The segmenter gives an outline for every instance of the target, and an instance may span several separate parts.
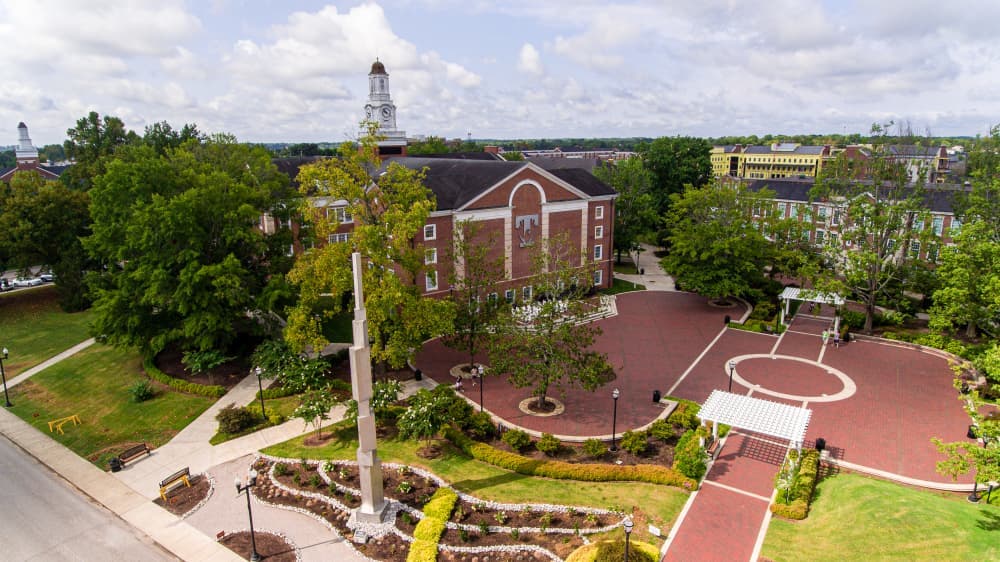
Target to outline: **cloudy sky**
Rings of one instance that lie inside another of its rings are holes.
[[[35,145],[63,142],[66,130],[90,110],[118,116],[138,132],[151,122],[197,123],[203,131],[234,133],[243,141],[342,141],[355,135],[367,96],[367,74],[376,56],[386,64],[400,128],[411,134],[483,138],[582,137],[867,132],[874,121],[909,120],[918,131],[942,135],[982,134],[1000,120],[1000,44],[995,40],[1000,4],[994,0],[765,1],[715,0],[384,0],[376,1],[239,0],[0,0],[0,41],[5,55],[0,89],[0,145],[16,143],[18,121],[28,123]]]

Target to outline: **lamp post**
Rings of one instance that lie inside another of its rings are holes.
[[[9,408],[13,406],[9,399],[6,380],[5,373],[3,365],[3,360],[7,360],[9,353],[8,349],[5,346],[0,353],[0,377],[2,377],[3,386],[5,398],[5,406]]]
[[[729,386],[728,391],[731,392],[732,390],[732,384],[734,372],[736,364],[735,360],[731,360],[728,362],[729,372]]]
[[[258,380],[258,384],[259,388],[261,405],[262,411],[262,419],[267,420],[262,384],[261,378],[263,371],[261,367],[257,366],[254,370]]]
[[[485,368],[481,363],[477,370],[477,375],[479,379],[480,401],[480,412],[483,412],[483,400],[484,394],[483,395],[484,378],[484,374]]]
[[[617,404],[617,400],[619,399],[620,395],[619,389],[615,388],[612,393],[613,403],[613,414],[612,437],[612,444],[610,450],[611,452],[615,452],[618,450],[616,444],[616,426]]]
[[[256,550],[255,535],[250,496],[250,488],[255,485],[258,474],[256,470],[250,468],[245,482],[237,475],[235,479],[235,484],[238,495],[245,492],[247,500],[248,515],[249,519],[252,550],[250,560],[253,562],[257,562],[262,559]]]
[[[625,532],[626,539],[624,557],[625,562],[629,562],[628,561],[630,542],[630,535],[633,529],[633,522],[630,517],[626,517],[623,523],[623,527]]]

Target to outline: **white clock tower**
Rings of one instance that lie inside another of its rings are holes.
[[[384,65],[377,59],[372,65],[369,75],[369,98],[365,106],[365,121],[378,123],[380,136],[385,138],[378,143],[380,155],[405,155],[406,139],[405,132],[397,129],[396,120],[396,108],[391,99],[388,82],[389,78]]]

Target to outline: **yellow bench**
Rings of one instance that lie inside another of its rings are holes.
[[[68,422],[72,421],[74,425],[78,425],[82,423],[78,415],[74,414],[74,415],[69,416],[48,422],[50,433],[54,430],[61,434],[65,434],[62,428]]]
[[[190,488],[191,484],[189,479],[190,475],[189,467],[185,467],[161,481],[160,484],[160,496],[165,503],[167,500],[167,492],[183,483],[186,486]]]

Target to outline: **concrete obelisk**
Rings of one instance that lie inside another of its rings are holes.
[[[360,253],[354,252],[352,258],[355,305],[355,314],[353,322],[353,344],[349,351],[353,397],[358,405],[358,414],[357,421],[359,444],[357,451],[357,460],[359,465],[361,496],[361,505],[355,512],[358,523],[381,523],[386,504],[384,497],[381,462],[377,455],[375,423],[370,403],[372,396],[371,355],[368,336],[367,319],[362,283],[362,275],[363,271]]]

